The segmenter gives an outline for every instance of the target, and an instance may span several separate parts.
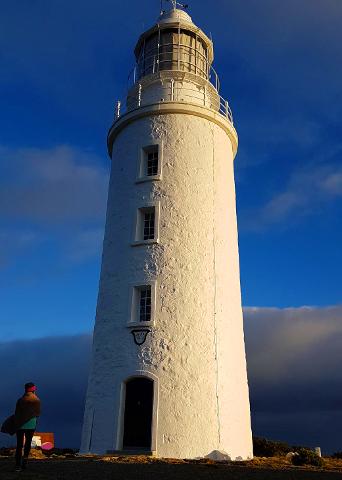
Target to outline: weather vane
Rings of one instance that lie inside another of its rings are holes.
[[[184,9],[188,8],[188,4],[184,4],[179,2],[176,0],[161,0],[161,12],[164,13],[163,6],[163,5],[165,1],[171,3],[172,3],[173,8],[176,9],[178,6],[184,8]]]

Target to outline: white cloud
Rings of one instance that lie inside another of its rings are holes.
[[[105,218],[105,213],[109,172],[103,165],[102,159],[92,152],[71,146],[59,145],[50,149],[34,148],[23,148],[13,149],[0,146],[0,158],[2,166],[2,175],[0,179],[0,215],[4,225],[0,231],[0,267],[8,267],[17,255],[23,253],[28,255],[43,242],[54,241],[63,259],[77,263],[86,261],[100,254]]]
[[[27,250],[33,248],[41,243],[42,239],[40,235],[36,232],[31,230],[26,229],[20,230],[7,228],[0,230],[0,269],[4,267],[8,266],[9,260],[13,254],[17,256],[23,253],[27,252]]]
[[[101,159],[93,153],[69,146],[60,145],[50,149],[40,149],[26,148],[18,149],[0,148],[1,161],[4,166],[5,175],[3,176],[0,194],[0,214],[4,218],[34,221],[38,223],[81,223],[85,221],[104,221],[108,179],[108,171],[102,166]]]
[[[83,231],[78,232],[72,237],[67,249],[67,258],[76,263],[83,262],[89,259],[94,257],[99,256],[102,249],[102,245],[104,230],[103,228],[96,228],[92,229],[87,229]]]
[[[328,207],[332,201],[338,200],[342,195],[342,167],[337,164],[330,164],[320,165],[310,165],[304,169],[298,169],[293,172],[284,189],[275,195],[263,206],[253,211],[243,212],[243,216],[242,227],[246,229],[255,230],[263,229],[274,224],[288,222],[288,224],[295,221],[299,218],[314,214],[321,210]]]
[[[342,194],[342,168],[341,171],[338,171],[334,173],[332,173],[325,178],[323,180],[321,184],[321,188],[331,195],[341,196]]]

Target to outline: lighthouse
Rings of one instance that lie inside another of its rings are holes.
[[[161,12],[156,24],[140,35],[135,48],[136,65],[132,73],[126,100],[117,103],[114,122],[108,133],[108,149],[111,160],[111,171],[91,367],[86,398],[81,451],[102,454],[113,452],[145,453],[167,458],[193,458],[204,457],[216,451],[224,452],[231,460],[252,458],[252,440],[241,299],[234,173],[233,163],[239,144],[228,102],[220,96],[220,81],[212,65],[214,56],[212,41],[193,21],[184,9],[173,1],[173,8]]]

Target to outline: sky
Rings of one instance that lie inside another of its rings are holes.
[[[342,49],[342,5],[340,0],[307,0],[282,2],[275,0],[218,0],[214,3],[191,0],[189,11],[195,23],[214,38],[215,68],[221,79],[221,95],[229,100],[239,138],[239,149],[235,163],[241,280],[254,433],[295,443],[305,442],[329,450],[342,450],[336,426],[342,426],[341,380],[338,373],[342,343],[341,269],[342,151]],[[106,133],[113,122],[115,100],[124,98],[128,73],[134,65],[133,49],[140,33],[156,21],[161,3],[156,0],[121,2],[114,1],[16,0],[1,3],[0,30],[0,288],[1,303],[0,364],[6,366],[6,395],[0,402],[0,415],[5,417],[28,375],[40,382],[47,407],[43,428],[56,430],[60,443],[78,444],[96,303],[110,161],[106,149]],[[61,387],[69,393],[65,404],[56,403],[56,391]]]

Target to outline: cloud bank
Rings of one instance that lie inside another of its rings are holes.
[[[340,434],[342,426],[342,378],[340,371],[342,344],[342,305],[320,309],[308,307],[283,309],[269,308],[244,308],[246,345],[249,376],[253,430],[254,434],[288,441],[293,444],[306,444],[310,446],[321,446],[325,453],[342,449]],[[0,411],[3,418],[12,411],[15,399],[21,394],[21,385],[27,381],[35,381],[39,386],[44,409],[39,428],[46,431],[55,431],[58,445],[75,447],[79,445],[85,395],[91,348],[91,335],[82,335],[73,337],[45,338],[28,341],[19,341],[0,344],[0,364],[6,366],[2,375],[3,392],[0,401]],[[1,435],[2,444],[8,442],[8,437]]]
[[[58,445],[65,446],[78,447],[81,427],[83,416],[84,399],[88,373],[91,347],[91,337],[89,334],[70,337],[45,338],[26,341],[17,341],[0,344],[0,364],[6,367],[2,369],[3,393],[0,400],[0,408],[1,416],[5,417],[13,412],[16,399],[22,395],[22,386],[29,381],[35,382],[39,389],[39,396],[42,402],[42,415],[40,419],[38,429],[42,431],[55,432]],[[13,444],[14,440],[10,437],[0,434],[2,444]]]
[[[342,450],[342,443],[339,432],[342,426],[342,377],[340,371],[342,344],[342,305],[324,308],[314,308],[310,307],[279,309],[275,308],[245,308],[244,311],[247,354],[254,434],[267,436],[277,439],[283,439],[293,444],[306,444],[310,446],[321,446],[325,452]]]

